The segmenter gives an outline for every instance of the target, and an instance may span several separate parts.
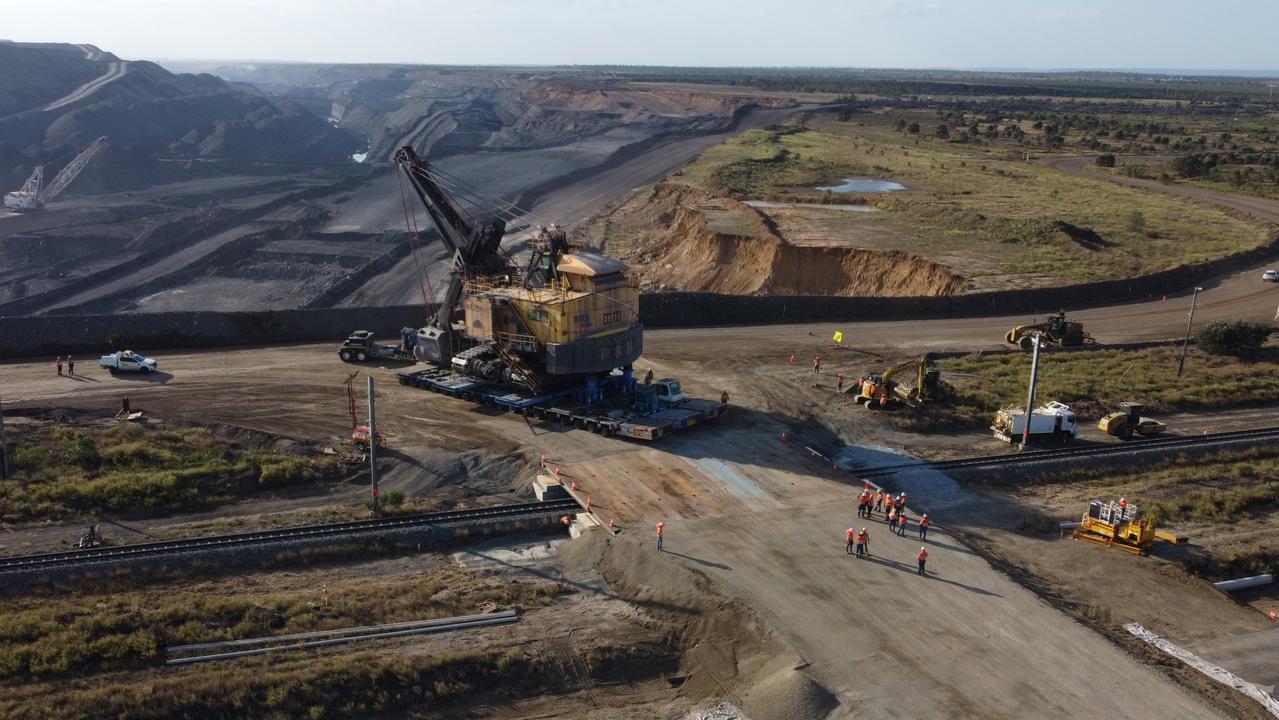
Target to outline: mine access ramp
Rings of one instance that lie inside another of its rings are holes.
[[[522,415],[601,434],[643,440],[655,440],[668,434],[719,419],[727,404],[682,396],[677,380],[663,379],[651,384],[637,383],[620,374],[612,374],[592,386],[576,386],[545,391],[536,394],[490,383],[443,369],[432,369],[397,372],[400,384],[419,388]]]

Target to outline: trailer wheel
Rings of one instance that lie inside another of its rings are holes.
[[[350,351],[346,350],[341,350],[339,354],[340,359],[345,362],[350,362],[352,359],[352,355]]]
[[[1125,424],[1118,429],[1117,433],[1119,438],[1123,440],[1130,440],[1133,436],[1133,430],[1131,426]]]
[[[367,360],[367,354],[361,351],[357,353],[356,357],[358,361],[363,362]]]
[[[1033,349],[1033,336],[1022,336],[1018,341],[1019,347],[1024,351],[1029,351]]]

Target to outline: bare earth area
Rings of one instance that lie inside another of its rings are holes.
[[[895,482],[910,495],[911,517],[928,511],[940,526],[928,538],[930,577],[914,574],[915,537],[891,538],[881,520],[857,522],[851,502],[856,476],[833,466],[858,467],[895,457],[878,448],[928,444],[849,410],[831,391],[831,373],[861,367],[876,355],[935,349],[978,349],[1000,346],[1004,330],[1024,317],[840,324],[855,349],[830,351],[831,324],[651,331],[640,367],[681,377],[688,392],[707,398],[727,389],[734,408],[721,422],[645,446],[530,422],[395,384],[391,367],[368,369],[379,381],[379,421],[392,450],[393,468],[383,487],[417,494],[520,491],[541,453],[592,497],[599,518],[614,517],[623,531],[595,561],[613,592],[638,603],[682,591],[662,578],[668,569],[703,577],[733,605],[758,614],[766,633],[729,660],[708,646],[679,660],[688,700],[736,698],[754,720],[785,717],[951,716],[956,717],[1071,717],[1083,705],[1150,717],[1250,717],[1255,710],[1245,701],[1178,667],[1150,668],[1145,651],[1092,632],[1058,609],[1050,589],[1077,581],[1064,570],[1111,566],[1116,575],[1150,576],[1150,599],[1123,616],[1191,638],[1197,625],[1159,618],[1215,615],[1219,629],[1255,630],[1258,620],[1212,590],[1193,591],[1199,611],[1165,615],[1157,599],[1168,581],[1203,589],[1202,580],[1127,566],[1144,561],[1090,546],[1019,538],[1011,532],[1021,514],[1008,500],[961,488],[943,477],[901,477]],[[157,417],[228,425],[338,446],[348,427],[342,381],[347,371],[329,345],[157,354],[163,372],[149,379],[112,377],[90,365],[80,378],[57,377],[46,361],[2,365],[6,408],[61,406],[113,412],[126,393],[135,407]],[[1092,310],[1082,315],[1100,342],[1176,337],[1184,328],[1184,301],[1156,299],[1148,303]],[[1200,319],[1247,316],[1268,320],[1279,295],[1251,270],[1210,285],[1201,298]],[[284,515],[351,502],[344,496],[303,494],[257,508]],[[76,531],[10,528],[5,551],[48,545]],[[872,559],[859,561],[843,553],[843,530],[850,525],[870,527]],[[803,697],[808,716],[762,702],[781,684]],[[815,379],[807,366],[786,361],[792,351],[801,358],[826,353],[826,373]],[[1121,619],[1099,609],[1075,616],[1103,630]],[[653,522],[667,521],[667,552],[651,548]],[[200,527],[209,517],[166,520],[165,533]],[[969,434],[947,440],[958,454],[989,441]],[[709,628],[705,642],[737,642]],[[1021,569],[1011,576],[999,570],[1004,557]],[[579,716],[573,711],[539,709],[547,717]],[[701,623],[713,623],[720,610],[700,611]],[[248,503],[232,513],[253,513]]]

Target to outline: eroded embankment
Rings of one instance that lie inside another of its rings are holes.
[[[945,296],[961,293],[966,281],[941,265],[904,252],[856,248],[799,246],[789,243],[765,215],[731,198],[716,198],[684,185],[662,182],[628,202],[607,219],[603,237],[608,251],[630,261],[645,291],[678,290],[744,295],[906,296]]]

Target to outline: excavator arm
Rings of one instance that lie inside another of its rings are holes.
[[[394,157],[397,166],[405,175],[447,248],[452,254],[452,272],[449,285],[437,313],[430,325],[419,333],[420,351],[431,361],[446,364],[461,345],[451,321],[461,302],[465,280],[476,277],[517,274],[518,270],[500,250],[506,226],[502,219],[495,218],[485,223],[477,223],[465,214],[437,179],[427,161],[418,157],[411,145],[399,148]]]
[[[882,383],[887,386],[891,379],[905,370],[915,369],[919,377],[919,381],[922,385],[922,378],[926,363],[921,359],[914,360],[901,363],[885,371],[882,375]]]

